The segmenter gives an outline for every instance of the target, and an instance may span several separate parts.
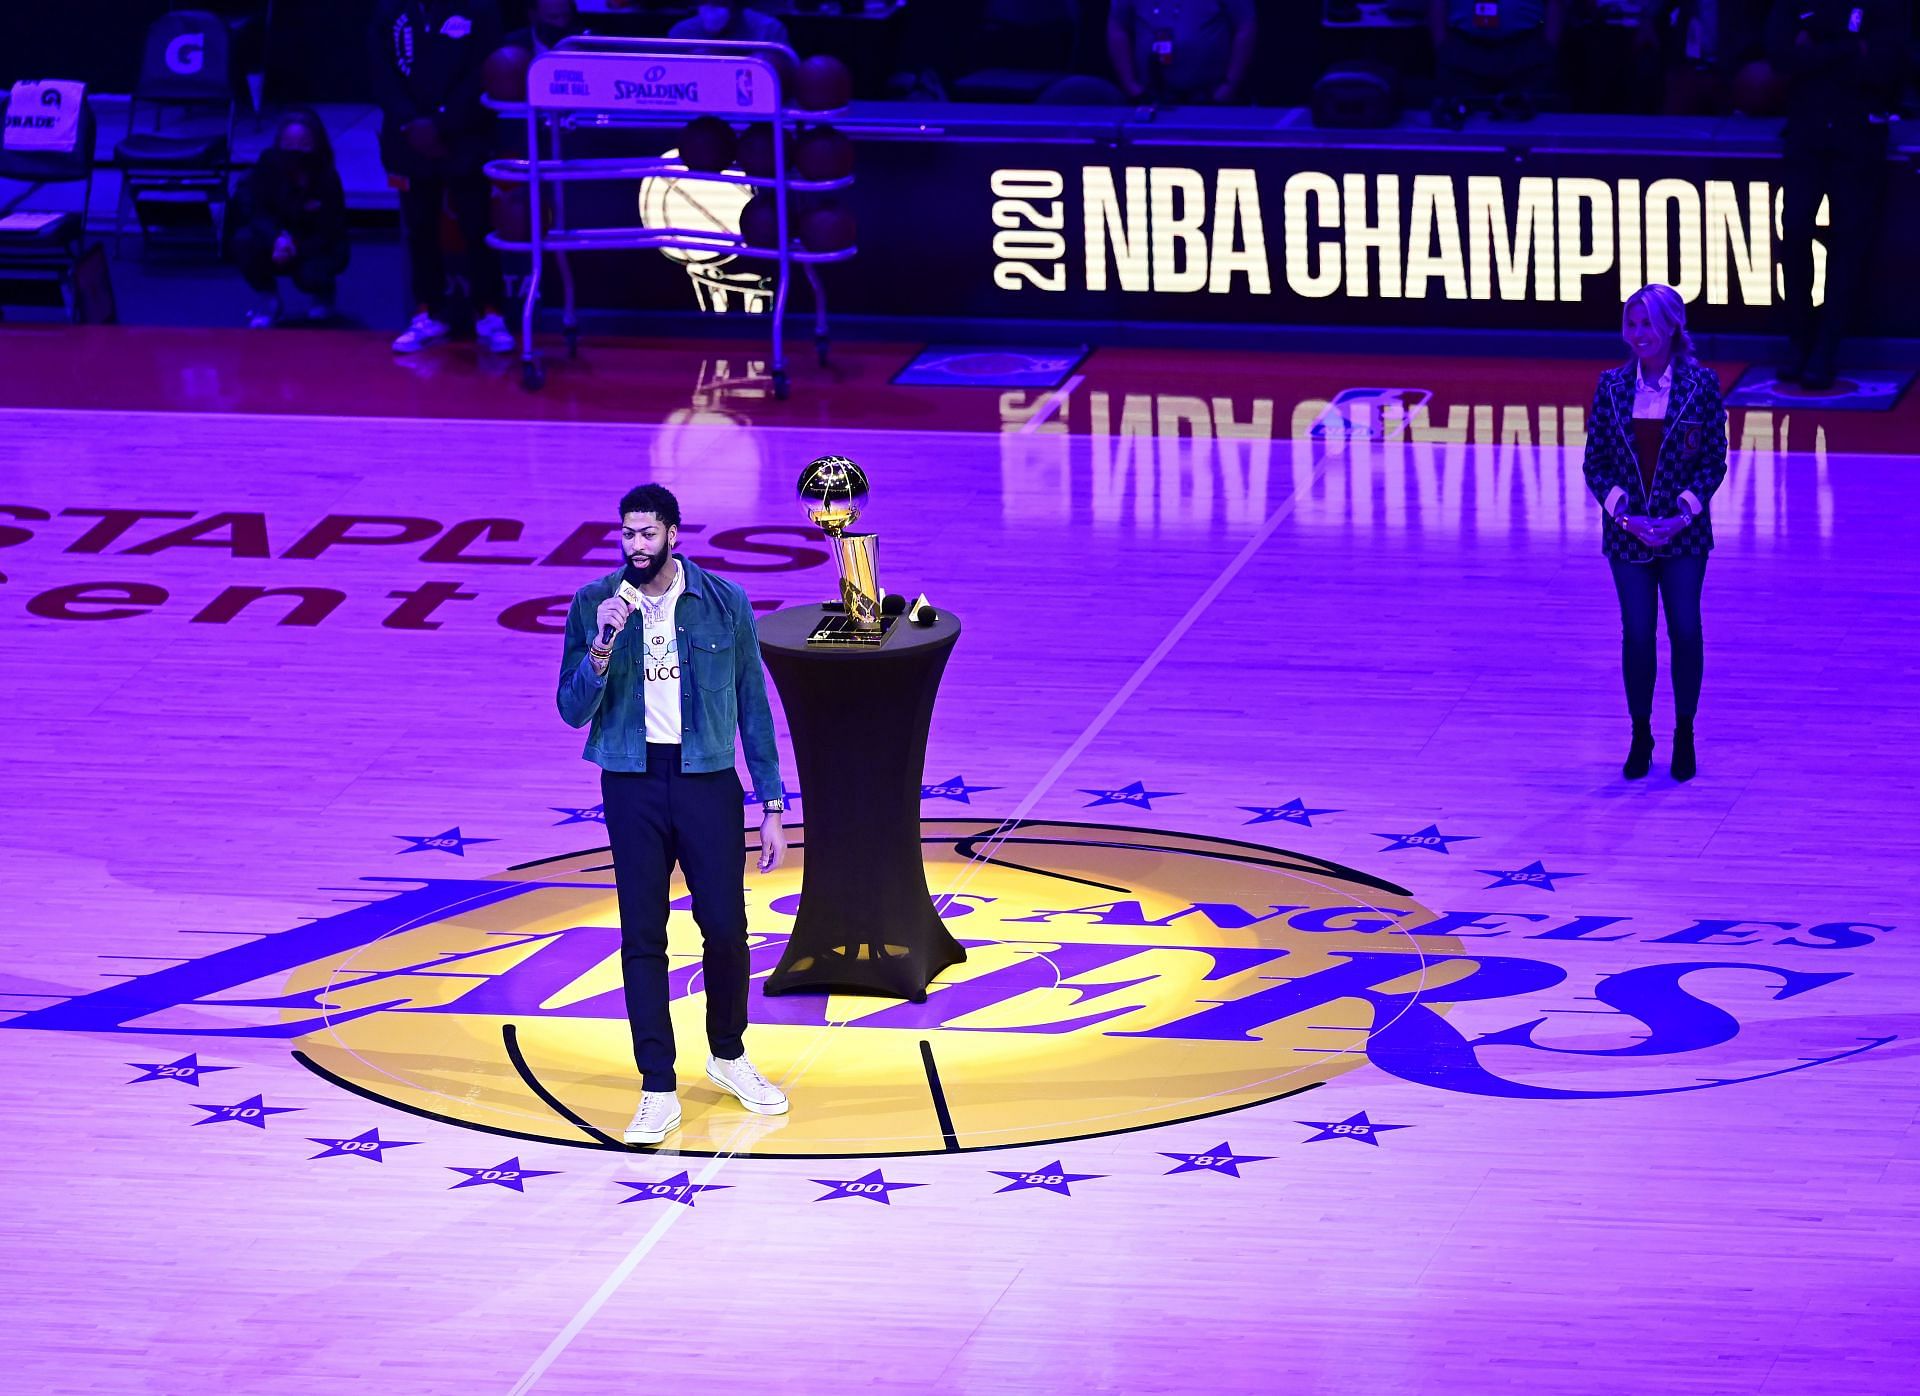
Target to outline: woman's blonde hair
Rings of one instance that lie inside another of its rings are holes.
[[[1673,360],[1692,362],[1695,357],[1695,347],[1686,327],[1686,309],[1684,300],[1672,287],[1661,283],[1648,283],[1630,295],[1623,305],[1622,330],[1624,336],[1629,313],[1636,305],[1643,306],[1649,322],[1656,332],[1667,334]]]

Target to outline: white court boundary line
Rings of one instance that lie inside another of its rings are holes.
[[[976,871],[991,852],[1033,808],[1149,678],[1177,644],[1294,511],[1302,495],[1318,485],[1330,460],[1345,451],[1344,439],[1337,446],[1329,442],[1314,461],[1309,478],[1288,495],[1126,681],[1004,822],[1001,837],[982,846],[968,866]],[[553,1365],[689,1208],[675,1208],[656,1221],[511,1387],[508,1396],[525,1396]],[[808,1061],[782,1083],[796,1085],[840,1024],[829,1024]],[[696,1182],[707,1183],[738,1155],[730,1152],[715,1156],[702,1170]],[[964,887],[972,876],[971,870],[956,880],[955,886]]]

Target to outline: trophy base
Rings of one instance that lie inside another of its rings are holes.
[[[880,629],[871,631],[856,629],[852,618],[844,613],[837,614],[829,613],[820,621],[809,635],[806,643],[810,646],[864,648],[875,647],[885,643],[898,616],[884,615],[879,619]]]

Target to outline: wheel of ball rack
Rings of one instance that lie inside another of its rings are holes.
[[[682,249],[772,261],[778,268],[770,315],[770,374],[776,399],[786,400],[791,389],[784,344],[784,322],[793,269],[800,266],[814,296],[816,356],[826,365],[830,340],[827,300],[817,267],[853,258],[858,245],[822,252],[796,248],[790,206],[792,195],[837,191],[853,184],[853,175],[821,182],[792,178],[788,158],[793,127],[830,121],[846,109],[807,111],[789,105],[785,74],[798,70],[797,55],[783,43],[574,37],[535,57],[528,71],[527,100],[518,103],[484,99],[495,112],[526,121],[526,156],[490,160],[484,172],[499,184],[525,184],[528,194],[528,237],[513,240],[496,231],[487,239],[498,250],[528,253],[532,260],[522,308],[522,384],[531,391],[543,386],[546,373],[532,334],[548,255],[552,253],[563,287],[563,327],[570,359],[578,354],[577,304],[569,251]],[[567,222],[565,192],[567,184],[677,176],[746,185],[771,191],[775,200],[778,247],[752,247],[738,234],[679,228],[576,228]],[[769,178],[728,171],[691,170],[683,161],[660,158],[568,158],[563,139],[570,129],[668,129],[694,114],[768,121],[774,136],[774,174]],[[712,100],[701,99],[699,82],[673,82],[674,73],[732,77],[706,86]],[[554,227],[544,228],[547,200],[554,206]]]

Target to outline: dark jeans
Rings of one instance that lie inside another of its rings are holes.
[[[645,1091],[674,1090],[675,1047],[670,1015],[667,946],[670,879],[676,860],[682,869],[704,945],[702,978],[709,1049],[716,1056],[730,1060],[744,1053],[749,977],[744,886],[743,788],[733,770],[693,774],[680,771],[681,748],[648,743],[646,773],[602,772],[604,811],[615,871],[622,937],[621,961],[636,1062]]]
[[[1884,128],[1869,128],[1856,132],[1825,132],[1788,141],[1782,171],[1783,198],[1780,258],[1783,286],[1783,315],[1793,354],[1817,370],[1832,372],[1841,341],[1857,308],[1879,221],[1886,149]],[[1816,309],[1812,302],[1816,234],[1827,248],[1824,304]],[[1828,228],[1816,231],[1815,220],[1822,198],[1830,200]]]
[[[1675,556],[1646,563],[1609,559],[1619,600],[1623,630],[1622,653],[1623,675],[1630,714],[1636,724],[1650,723],[1657,669],[1656,646],[1656,610],[1664,604],[1670,648],[1676,723],[1691,725],[1696,714],[1703,673],[1703,633],[1700,604],[1707,556]]]
[[[485,242],[491,227],[490,183],[481,172],[413,176],[399,197],[409,256],[413,303],[430,307],[438,319],[446,319],[447,271],[441,240],[441,211],[443,199],[451,208],[465,244],[468,284],[476,316],[485,308],[499,309],[504,300],[499,254]]]
[[[271,261],[275,238],[249,226],[238,231],[233,237],[233,258],[250,287],[264,294],[277,293],[279,276],[289,277],[298,289],[319,301],[330,302],[334,300],[337,278],[348,262],[348,248],[343,244],[299,243],[296,257],[288,264],[277,266]]]

